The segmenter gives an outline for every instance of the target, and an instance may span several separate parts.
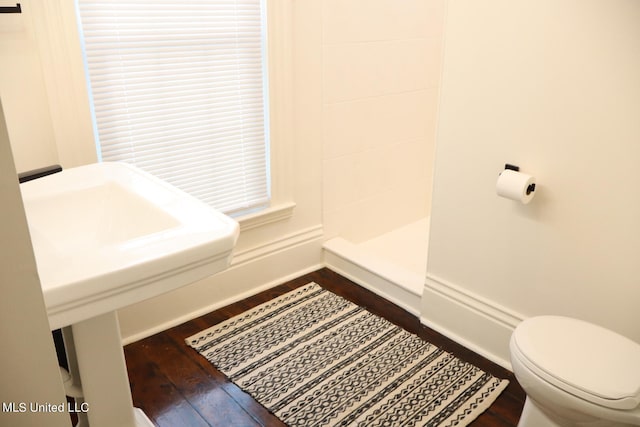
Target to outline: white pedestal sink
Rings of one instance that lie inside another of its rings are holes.
[[[126,427],[153,425],[142,412],[133,408],[122,348],[116,310],[120,308],[178,288],[227,268],[239,233],[238,223],[207,205],[134,167],[118,163],[100,163],[70,169],[20,185],[51,329],[65,328],[65,343],[77,365],[87,413],[80,416],[82,424],[88,422],[92,427],[113,426]]]

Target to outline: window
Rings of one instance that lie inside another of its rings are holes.
[[[86,67],[88,71],[99,154],[102,161],[123,161],[131,163],[167,181],[228,214],[241,214],[269,206],[269,159],[265,13],[263,0],[195,0],[188,2],[160,0],[77,0],[82,29]]]

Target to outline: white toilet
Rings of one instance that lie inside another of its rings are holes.
[[[614,332],[584,321],[560,316],[541,316],[527,319],[519,324],[511,337],[510,348],[513,372],[527,394],[525,405],[518,427],[556,427],[579,426],[599,427],[610,426],[640,425],[640,345]]]

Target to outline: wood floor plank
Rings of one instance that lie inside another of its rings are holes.
[[[417,335],[461,359],[473,364],[497,377],[509,379],[510,384],[490,408],[478,417],[470,426],[477,427],[516,427],[524,402],[525,395],[512,373],[421,324],[418,318],[386,300],[330,270],[323,268],[280,285],[125,347],[125,352],[135,405],[143,409],[158,426],[253,426],[284,427],[283,423],[246,393],[230,381],[203,357],[184,343],[184,339],[222,321],[312,281]]]
[[[210,425],[229,426],[241,425],[246,426],[259,426],[262,424],[256,420],[226,392],[225,385],[230,383],[226,377],[214,369],[206,370],[191,357],[192,349],[186,347],[183,341],[178,344],[167,334],[157,334],[147,339],[148,345],[154,349],[148,352],[148,358],[159,367],[163,374],[191,405]]]
[[[184,426],[204,427],[210,425],[192,406],[164,375],[159,367],[148,358],[148,353],[145,349],[147,340],[142,342],[134,343],[125,347],[125,357],[127,362],[128,372],[134,405],[143,410],[148,417],[159,427]]]

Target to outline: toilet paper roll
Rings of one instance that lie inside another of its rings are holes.
[[[499,176],[496,186],[496,191],[499,196],[520,202],[524,204],[529,203],[534,196],[535,192],[535,179],[533,176],[508,169],[505,169]]]

